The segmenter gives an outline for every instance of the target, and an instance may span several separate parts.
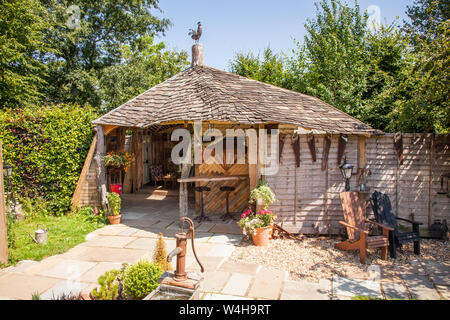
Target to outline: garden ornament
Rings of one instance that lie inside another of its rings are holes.
[[[28,234],[32,239],[32,240],[38,244],[45,244],[47,241],[47,237],[48,229],[42,224],[38,224],[38,228],[35,232],[35,237],[28,233]],[[39,230],[39,226],[41,226],[44,228],[40,228]]]
[[[187,243],[188,238],[191,237],[192,249],[195,257],[197,261],[200,266],[202,274],[204,272],[204,268],[197,256],[195,249],[194,241],[195,235],[194,224],[192,220],[186,217],[182,217],[184,218],[180,218],[181,228],[181,233],[175,235],[176,241],[176,247],[173,251],[168,254],[167,260],[170,264],[174,256],[177,256],[176,270],[173,279],[176,282],[183,282],[188,281],[188,276],[185,270],[186,253]],[[184,232],[183,227],[184,222],[189,223],[189,231],[186,233]]]

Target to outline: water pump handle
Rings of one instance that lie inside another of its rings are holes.
[[[188,222],[189,224],[189,230],[186,235],[187,237],[191,236],[191,240],[193,252],[196,259],[201,269],[202,274],[204,272],[204,268],[197,256],[195,249],[194,241],[195,237],[195,228],[194,223],[191,219],[186,217],[182,217],[181,219],[180,217],[181,231],[183,234],[183,230],[184,222]]]

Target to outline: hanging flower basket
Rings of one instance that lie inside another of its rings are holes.
[[[123,169],[126,173],[130,167],[135,163],[135,158],[134,154],[126,152],[109,152],[103,159],[105,167],[109,168],[110,169]]]

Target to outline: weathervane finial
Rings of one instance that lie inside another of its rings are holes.
[[[190,35],[193,40],[195,40],[196,43],[199,43],[199,40],[202,35],[202,27],[201,22],[197,22],[198,26],[197,31],[190,29],[190,32],[187,34]]]

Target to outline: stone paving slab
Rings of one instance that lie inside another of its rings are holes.
[[[271,270],[267,268],[263,267],[256,275],[254,282],[251,287],[248,294],[249,297],[275,300],[278,299],[281,293],[282,285],[283,282],[286,278],[286,272],[279,270]]]
[[[99,262],[93,267],[82,275],[79,280],[80,281],[84,283],[93,283],[97,284],[98,282],[98,278],[106,272],[112,270],[120,270],[122,265],[121,263],[101,262]]]
[[[64,260],[61,256],[53,256],[44,259],[39,262],[39,263],[32,266],[23,271],[25,272],[24,273],[31,275],[37,275],[42,273],[48,270]]]
[[[136,237],[118,236],[106,236],[100,235],[102,236],[97,236],[94,240],[88,241],[82,244],[83,246],[98,247],[99,247],[122,248],[128,246],[126,245],[137,239]]]
[[[357,295],[361,296],[378,298],[382,298],[380,287],[380,282],[367,280],[351,279],[339,277],[333,277],[333,295],[338,296],[345,296],[352,297]]]
[[[142,218],[146,216],[145,213],[141,213],[135,212],[125,211],[127,212],[123,214],[122,218],[124,221],[129,220],[137,220]]]
[[[136,238],[134,241],[126,245],[125,248],[134,249],[139,249],[152,251],[155,249],[158,239],[154,238]]]
[[[51,268],[42,273],[41,275],[51,277],[63,279],[76,279],[80,277],[84,273],[95,266],[96,264],[92,262],[83,261],[79,260],[63,260]]]
[[[196,230],[195,235],[195,243],[200,242],[198,243],[204,242],[208,242],[210,238],[214,235],[213,233],[203,232],[197,232]]]
[[[57,298],[64,294],[68,295],[70,294],[75,295],[79,295],[82,291],[85,288],[90,284],[76,281],[63,280],[54,285],[54,286],[40,295],[41,300],[57,300]]]
[[[234,272],[243,274],[247,274],[256,275],[257,272],[262,268],[260,265],[256,264],[240,262],[235,262],[227,260],[222,264],[218,270],[221,271],[230,272]]]
[[[111,248],[102,248],[88,247],[87,251],[77,257],[77,259],[85,261],[96,262],[123,262],[134,263],[138,261],[143,255],[147,253],[145,250],[135,249]]]
[[[433,273],[429,275],[432,281],[435,285],[439,285],[450,286],[450,273]]]
[[[144,228],[146,229],[142,229],[132,235],[135,237],[140,237],[155,238],[159,238],[159,233],[161,233],[162,234],[164,239],[170,239],[174,238],[174,234],[173,231],[168,230],[159,228],[160,229],[154,228]]]
[[[246,297],[242,297],[227,295],[217,294],[213,294],[209,293],[204,295],[203,300],[254,300],[254,299]]]
[[[432,284],[426,276],[414,274],[402,274],[402,278],[403,278],[408,288],[414,299],[423,300],[437,300],[441,299],[439,295]]]
[[[242,235],[242,231],[235,221],[232,222],[234,223],[222,224],[218,224],[213,227],[210,231],[211,232],[217,233],[228,234]]]
[[[423,268],[428,272],[426,273],[433,274],[435,273],[440,274],[446,274],[450,277],[450,263],[441,262],[430,260],[423,260],[422,263]]]
[[[210,230],[217,224],[213,223],[207,222],[203,222],[198,226],[199,227],[195,226],[195,231],[198,232],[210,232]]]
[[[388,282],[382,282],[382,289],[387,300],[388,299],[402,299],[406,300],[409,299],[409,295],[406,288],[405,287],[402,283]]]
[[[229,244],[235,245],[239,245],[242,241],[244,237],[243,235],[239,235],[221,234],[215,234],[207,241],[210,243]]]
[[[199,260],[200,260],[204,268],[205,272],[211,272],[216,270],[222,264],[225,259],[226,258],[221,257],[201,256],[199,256]],[[189,264],[187,268],[188,270],[197,272],[201,270],[196,260]]]
[[[280,300],[330,300],[331,290],[331,281],[324,279],[318,283],[314,283],[303,281],[286,281],[283,289],[281,295]]]
[[[231,245],[223,244],[219,244],[221,245],[216,245],[210,250],[209,254],[210,256],[219,257],[229,257],[235,249],[235,246]]]
[[[109,225],[104,227],[100,229],[98,229],[90,233],[90,234],[101,235],[108,235],[113,236],[117,235],[122,232],[127,228],[128,228],[126,225],[122,224],[119,224],[115,225]]]
[[[220,293],[230,278],[231,274],[227,272],[208,272],[206,273],[205,273],[203,281],[201,283],[200,290],[203,292],[211,293],[215,292],[216,293]]]
[[[250,275],[246,274],[233,273],[222,291],[223,294],[241,296],[245,296],[248,290],[250,285],[254,279],[254,277]]]
[[[62,280],[58,279],[41,276],[21,274],[9,273],[6,277],[0,278],[0,297],[7,297],[13,299],[27,300],[31,300],[33,293],[41,293],[47,290],[53,286],[58,282]]]
[[[132,227],[130,227],[126,228],[126,229],[117,235],[122,236],[131,236],[138,232],[139,230],[140,232],[140,229]]]
[[[436,286],[439,291],[445,300],[450,300],[450,287],[441,285],[438,285]]]

